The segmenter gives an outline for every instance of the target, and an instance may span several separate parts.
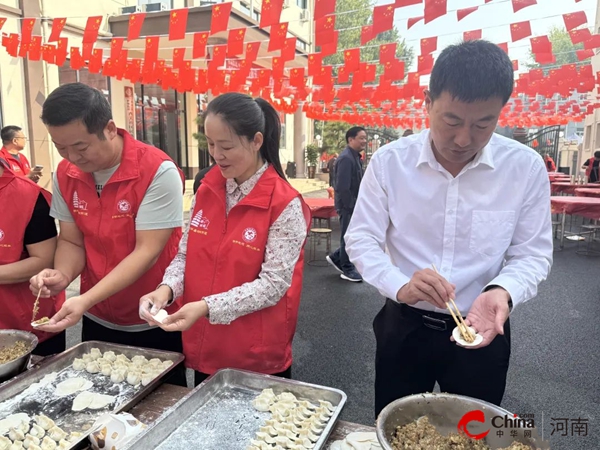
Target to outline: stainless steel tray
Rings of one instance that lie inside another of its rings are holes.
[[[121,345],[97,341],[87,341],[79,344],[61,353],[44,360],[38,367],[27,371],[0,386],[0,419],[14,413],[23,412],[31,416],[42,413],[47,415],[66,431],[78,431],[83,433],[82,438],[73,444],[73,448],[83,448],[90,431],[83,431],[82,427],[92,423],[101,415],[109,411],[118,412],[128,410],[141,400],[160,384],[161,380],[176,366],[184,360],[184,356],[179,353]],[[121,353],[130,358],[136,355],[145,355],[148,359],[155,358],[173,361],[173,365],[166,369],[147,386],[134,387],[126,383],[114,384],[109,378],[99,374],[91,374],[84,371],[76,371],[71,367],[73,360],[89,352],[93,348],[98,348],[103,352],[113,350],[116,354]],[[64,397],[59,397],[53,394],[56,384],[64,380],[76,376],[88,379],[95,384],[89,391],[113,395],[117,397],[114,404],[100,410],[75,412],[71,411],[72,402],[76,394]]]
[[[345,393],[336,389],[245,371],[230,369],[222,369],[193,390],[167,411],[151,426],[140,434],[122,450],[133,449],[179,450],[183,448],[197,448],[203,450],[245,450],[256,433],[270,414],[255,411],[250,402],[264,389],[271,388],[277,394],[284,392],[290,392],[300,399],[318,403],[318,399],[331,402],[336,408],[326,427],[315,445],[314,450],[323,449],[345,403],[347,398]]]

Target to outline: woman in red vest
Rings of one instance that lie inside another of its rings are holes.
[[[55,222],[50,216],[50,194],[33,182],[12,172],[5,163],[0,160],[0,203],[2,210],[0,217],[0,307],[2,311],[0,315],[0,329],[17,329],[32,332],[38,336],[39,344],[33,353],[44,356],[62,352],[65,348],[65,332],[54,334],[33,330],[31,326],[32,314],[35,298],[29,290],[29,278],[52,264],[56,247],[57,233]],[[51,317],[55,312],[55,299],[40,299],[38,317]]]
[[[594,183],[600,180],[599,172],[600,160],[600,151],[596,151],[593,157],[586,161],[583,165],[582,169],[585,170],[585,174],[587,178],[589,183]]]
[[[278,114],[267,101],[229,92],[213,100],[206,111],[204,127],[210,153],[220,170],[212,170],[205,177],[195,197],[190,220],[181,242],[179,252],[167,270],[161,287],[140,299],[140,315],[151,324],[156,324],[168,331],[184,330],[183,337],[186,365],[196,371],[195,382],[199,383],[219,369],[229,367],[291,377],[292,341],[295,332],[302,285],[303,267],[303,249],[310,220],[310,211],[297,191],[286,181],[279,158],[280,123]],[[181,308],[161,323],[155,322],[152,316],[175,299]]]

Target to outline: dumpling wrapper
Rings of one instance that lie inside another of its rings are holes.
[[[76,396],[73,402],[72,409],[75,412],[82,411],[90,406],[92,401],[94,400],[95,394],[91,392],[87,391],[83,391]]]
[[[30,418],[27,414],[23,413],[18,413],[7,416],[5,419],[0,420],[0,435],[4,435],[8,433],[11,428],[16,428],[24,421],[28,423],[30,422]]]
[[[71,395],[79,391],[85,391],[93,387],[93,383],[90,381],[80,377],[76,377],[74,378],[70,378],[60,383],[56,387],[55,394],[59,396],[66,396]]]
[[[166,310],[162,309],[161,308],[153,317],[153,318],[156,322],[163,323],[163,322],[169,315]]]
[[[455,327],[452,333],[452,335],[457,344],[458,345],[464,347],[473,347],[479,345],[483,340],[483,336],[475,333],[475,331],[472,327],[468,327],[468,328],[472,334],[475,334],[475,338],[474,342],[470,343],[464,340],[462,336],[458,327]]]
[[[115,401],[116,397],[111,395],[95,393],[91,403],[88,407],[90,409],[95,410],[104,408]]]

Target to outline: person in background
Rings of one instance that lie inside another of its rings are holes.
[[[413,135],[414,133],[412,129],[406,129],[403,134],[402,137],[407,137]]]
[[[353,213],[363,174],[363,168],[359,153],[365,150],[367,143],[367,135],[365,129],[361,127],[351,127],[346,134],[347,146],[337,159],[335,181],[335,206],[339,216],[341,233],[340,242],[340,247],[335,251],[326,257],[327,262],[339,272],[342,279],[353,282],[361,282],[363,278],[349,259],[345,247],[345,234]]]
[[[101,92],[81,83],[64,84],[53,91],[44,102],[41,117],[62,159],[54,176],[51,215],[60,221],[60,232],[53,269],[45,269],[31,279],[31,290],[45,298],[63,291],[81,274],[80,295],[67,299],[47,325],[39,329],[56,333],[74,325],[82,319],[82,341],[98,340],[134,346],[182,352],[181,333],[167,333],[157,327],[151,327],[139,317],[138,304],[140,296],[157,286],[161,281],[166,268],[177,252],[183,218],[183,175],[166,153],[136,140],[124,130],[117,127],[112,117],[111,107]],[[170,383],[186,385],[184,367],[174,368]]]
[[[511,60],[499,46],[483,40],[473,40],[446,47],[435,61],[424,102],[430,119],[430,129],[386,145],[375,154],[364,177],[353,217],[346,236],[348,254],[365,279],[388,298],[373,323],[376,341],[375,415],[389,403],[404,396],[432,391],[437,381],[442,392],[471,396],[500,406],[504,393],[511,351],[509,315],[511,309],[536,296],[539,283],[547,277],[552,263],[553,248],[549,180],[542,158],[532,148],[494,133],[499,117],[513,90],[514,74]],[[453,298],[466,321],[484,340],[477,346],[466,350],[450,340],[455,323],[446,306]]]
[[[38,167],[32,169],[27,158],[22,152],[24,150],[27,140],[21,128],[13,125],[9,125],[0,130],[0,136],[2,140],[3,146],[0,150],[0,158],[7,162],[10,168],[14,174],[28,178],[37,183],[41,177],[42,168]]]
[[[34,333],[38,337],[39,343],[32,353],[42,356],[47,356],[65,351],[65,331],[55,334],[34,330],[31,325],[35,298],[29,288],[29,279],[43,269],[52,265],[56,248],[57,236],[56,224],[50,215],[51,194],[31,181],[16,175],[4,160],[0,160],[0,203],[2,210],[0,217],[0,306],[2,310],[0,317],[0,329],[17,329]],[[64,300],[64,292],[52,299],[41,299],[36,319],[52,316],[55,312],[55,301]]]
[[[593,157],[588,160],[583,164],[582,169],[585,170],[585,174],[587,178],[589,183],[594,183],[600,180],[599,174],[600,156],[600,151],[596,151]]]
[[[329,185],[330,187],[334,187],[335,183],[335,165],[337,161],[338,156],[337,152],[332,155],[327,164],[327,168],[329,175]]]
[[[544,160],[546,165],[546,168],[548,172],[555,172],[556,170],[556,165],[553,159],[550,155],[551,154],[546,153],[544,156]]]
[[[195,195],[199,188],[201,184],[203,179],[206,175],[215,165],[215,161],[210,156],[210,165],[204,168],[197,173],[194,179],[193,187],[193,191],[194,195]]]
[[[169,331],[183,330],[185,361],[187,367],[194,369],[196,385],[220,369],[230,367],[286,377],[291,377],[292,343],[296,328],[303,278],[303,249],[311,218],[310,211],[300,195],[285,179],[279,157],[280,126],[279,115],[267,101],[236,93],[228,93],[211,100],[205,114],[204,127],[210,153],[219,168],[207,173],[195,197],[191,210],[191,219],[184,233],[177,256],[166,271],[162,285],[140,299],[140,315],[149,322]],[[153,318],[155,313],[177,299],[179,310],[158,324]]]

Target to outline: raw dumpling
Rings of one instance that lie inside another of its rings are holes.
[[[72,411],[76,412],[81,411],[89,407],[94,397],[94,394],[88,391],[83,391],[76,396],[73,402]]]
[[[171,367],[174,364],[173,361],[169,360],[166,360],[161,363],[163,364],[161,364],[164,369]]]
[[[104,408],[115,401],[116,396],[95,393],[90,405],[87,408],[95,410]]]
[[[67,436],[67,433],[57,426],[55,426],[48,430],[47,435],[48,436],[53,440],[57,442],[63,439]]]
[[[9,448],[8,446],[8,450],[20,450],[24,449],[23,445],[21,441],[15,441]]]
[[[71,448],[72,444],[68,441],[64,439],[63,439],[58,442],[58,449],[62,450],[66,450]]]
[[[23,421],[29,423],[30,419],[28,415],[24,413],[15,413],[17,414],[12,414],[5,418],[0,421],[0,435],[4,435],[8,433],[11,428],[18,428]]]
[[[97,361],[90,361],[86,366],[86,371],[93,374],[95,373],[99,373],[100,371],[100,367]]]
[[[92,348],[90,352],[91,357],[95,360],[102,357],[102,352],[97,348]]]
[[[30,426],[29,421],[23,421],[17,426],[13,428],[20,430],[25,434],[29,432],[30,428]]]
[[[30,435],[38,438],[41,439],[45,436],[46,432],[46,430],[39,425],[38,424],[34,424],[31,429],[29,433]]]
[[[141,380],[141,372],[137,371],[131,371],[127,376],[127,383],[134,386],[140,384]]]
[[[102,365],[100,367],[102,375],[107,376],[107,377],[111,375],[112,371],[112,366],[108,363],[106,363]]]
[[[40,438],[32,435],[28,434],[23,441],[23,447],[27,449],[31,447],[31,445],[39,445],[40,443]]]
[[[83,354],[81,359],[87,364],[89,362],[93,361],[94,359],[90,353],[87,353]]]
[[[76,377],[74,378],[70,378],[58,384],[55,391],[56,395],[61,396],[66,396],[71,395],[79,391],[86,390],[90,389],[94,384],[90,381],[80,377]],[[36,419],[39,425],[43,428],[47,430],[55,425],[50,419],[43,415],[37,417],[40,417],[43,423],[41,423]],[[95,364],[95,362],[92,362],[88,364]]]
[[[54,450],[57,448],[57,444],[54,440],[47,436],[43,439],[43,440],[40,446],[41,450]]]
[[[143,386],[146,386],[150,384],[155,378],[154,374],[150,373],[151,374],[144,374],[141,379],[141,382]]]
[[[131,360],[132,363],[137,366],[141,366],[147,363],[148,361],[146,357],[142,355],[135,355]]]
[[[69,442],[75,442],[81,438],[82,436],[82,432],[72,431],[69,436],[68,439]]]
[[[4,436],[0,436],[0,450],[8,450],[9,448],[12,444],[12,440]]]
[[[103,358],[111,362],[117,361],[116,360],[116,354],[113,352],[115,351],[107,351],[103,353]]]
[[[127,369],[123,368],[117,368],[113,370],[111,374],[111,381],[114,383],[121,383],[126,380],[127,374]]]
[[[287,392],[283,392],[283,393],[278,396],[277,395],[277,400],[281,402],[296,402],[297,399],[294,394]]]
[[[28,450],[42,450],[40,446],[33,444],[30,445]]]
[[[149,360],[147,364],[150,366],[155,367],[161,366],[162,362],[160,359],[157,358],[153,358]]]
[[[266,398],[259,396],[253,400],[252,404],[257,411],[265,412],[270,410],[269,409],[270,405],[270,401]]]
[[[114,361],[120,361],[129,363],[130,361],[128,357],[123,354],[120,354],[116,356],[116,360]]]
[[[9,432],[8,436],[11,441],[15,441],[19,440],[20,441],[24,440],[25,436],[25,433],[19,428],[11,428]]]

